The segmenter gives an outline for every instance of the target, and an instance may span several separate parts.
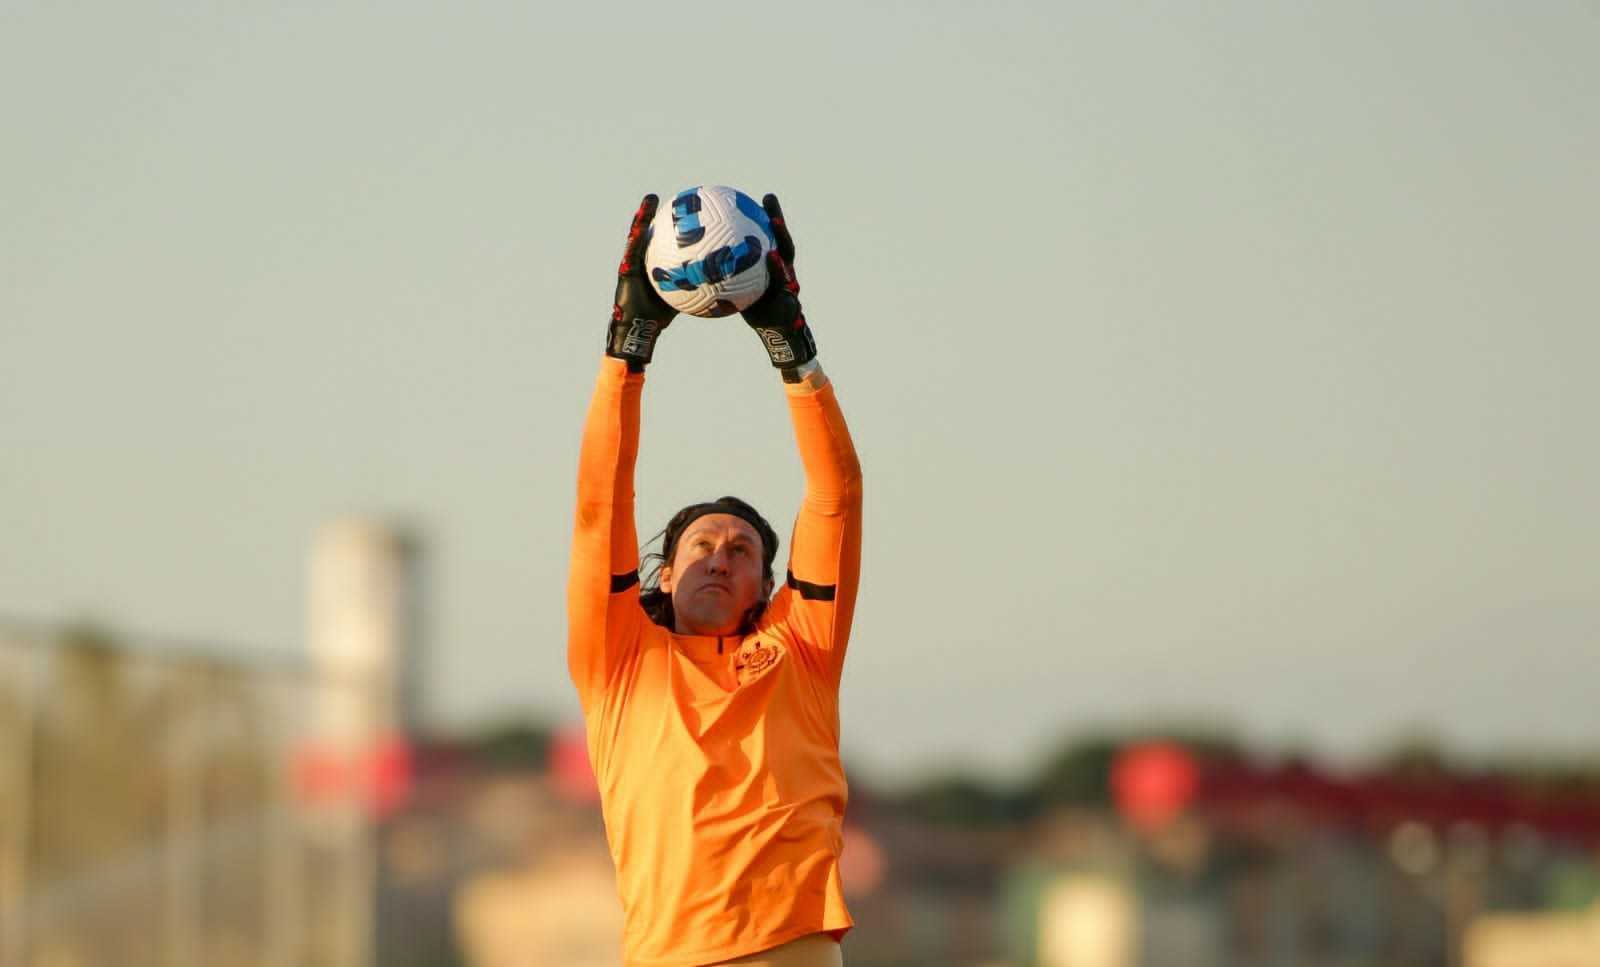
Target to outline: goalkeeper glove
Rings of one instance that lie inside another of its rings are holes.
[[[656,340],[677,314],[654,290],[644,272],[645,235],[657,210],[658,198],[654,193],[644,196],[631,224],[624,255],[618,269],[617,283],[605,350],[607,355],[627,361],[629,372],[640,372],[651,361]]]
[[[774,366],[787,372],[816,358],[816,346],[798,299],[799,285],[793,270],[795,248],[776,195],[768,193],[761,203],[769,218],[777,247],[767,255],[769,282],[766,292],[742,313],[748,325],[758,334]]]

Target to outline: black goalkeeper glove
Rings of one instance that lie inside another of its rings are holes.
[[[770,193],[763,196],[762,205],[769,218],[776,241],[776,249],[768,254],[769,285],[765,293],[741,313],[747,323],[760,337],[773,365],[784,371],[787,379],[791,370],[816,358],[816,346],[798,298],[800,287],[793,270],[795,247],[786,225],[777,197]]]
[[[644,196],[631,224],[624,255],[618,269],[617,283],[605,350],[606,355],[626,360],[630,372],[640,372],[651,361],[656,340],[677,314],[654,290],[644,272],[645,234],[657,210],[658,198],[654,193]]]

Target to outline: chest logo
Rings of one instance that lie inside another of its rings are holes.
[[[741,647],[735,656],[735,668],[741,682],[749,681],[763,673],[778,661],[781,653],[778,645],[758,639],[754,639]]]

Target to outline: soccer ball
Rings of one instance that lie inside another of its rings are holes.
[[[757,201],[743,193],[725,186],[702,186],[679,191],[669,206],[660,207],[651,225],[645,255],[645,269],[655,289],[668,304],[680,312],[706,317],[724,316],[745,309],[763,294],[768,286],[767,254],[776,244],[768,216]]]

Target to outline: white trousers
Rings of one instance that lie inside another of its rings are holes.
[[[818,933],[806,936],[771,949],[734,960],[719,962],[716,967],[818,967],[843,967],[842,953],[839,943],[830,936]]]

